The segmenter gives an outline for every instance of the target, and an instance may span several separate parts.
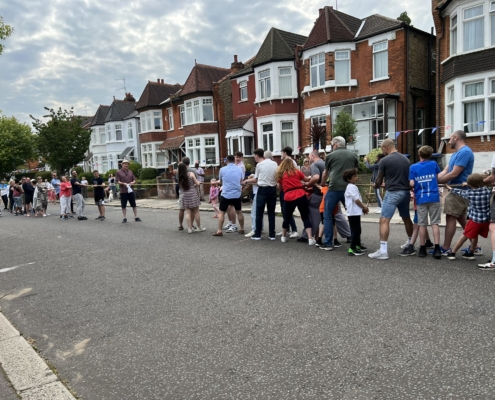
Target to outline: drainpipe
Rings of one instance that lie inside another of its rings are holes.
[[[406,53],[406,79],[405,102],[405,125],[407,131],[408,119],[408,107],[409,101],[408,103],[409,93],[409,56],[410,52],[409,45],[409,25],[405,24],[406,34],[406,47],[405,45]],[[406,133],[405,135],[405,148],[408,152],[408,138]],[[403,155],[404,153],[404,140],[403,138],[401,148]]]
[[[436,96],[436,111],[437,109],[436,122],[437,120],[436,126],[440,126],[440,119],[442,113],[441,109],[440,98],[440,70],[441,62],[440,64],[441,56],[441,52],[440,39],[443,39],[444,35],[445,25],[445,21],[442,15],[441,11],[439,11],[438,15],[441,22],[441,35],[439,36],[437,31],[436,45],[437,53],[437,59],[436,78],[437,88],[435,96]],[[436,135],[438,135],[438,139],[436,140],[437,146],[437,150],[440,145],[440,133],[437,129]]]

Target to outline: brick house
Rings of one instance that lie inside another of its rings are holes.
[[[214,83],[219,81],[230,73],[230,69],[200,64],[195,64],[181,90],[171,96],[161,104],[169,111],[166,123],[167,131],[167,139],[162,142],[158,149],[168,152],[168,158],[171,163],[179,162],[185,154],[191,159],[191,164],[197,161],[203,166],[211,165],[220,166],[221,144],[219,120],[222,118],[218,111],[218,104],[214,95]]]
[[[230,77],[232,92],[232,121],[227,127],[226,139],[229,152],[242,151],[248,156],[252,155],[252,150],[257,147],[272,151],[275,157],[280,157],[280,152],[283,147],[289,146],[296,150],[299,146],[299,97],[297,79],[296,54],[296,46],[304,44],[307,37],[273,28],[271,28],[255,57]]]
[[[495,146],[495,112],[495,0],[485,0],[464,1],[456,0],[432,0],[432,12],[437,34],[437,95],[436,99],[438,134],[438,140],[446,141],[453,131],[463,129],[467,134],[467,144],[476,152],[474,171],[480,171],[490,167]],[[449,146],[445,146],[447,160],[452,152]]]
[[[143,168],[155,168],[159,170],[163,170],[168,167],[169,160],[170,160],[168,152],[159,149],[160,145],[167,139],[167,132],[173,124],[169,124],[170,118],[173,122],[172,108],[166,108],[164,103],[173,94],[182,89],[180,84],[166,84],[163,79],[157,79],[156,83],[149,81],[143,91],[136,105],[136,109],[139,113],[140,125],[139,139],[142,164]]]
[[[426,131],[418,135],[420,129],[433,126],[434,118],[434,36],[408,25],[401,21],[377,15],[359,19],[328,6],[319,10],[319,15],[306,41],[299,52],[299,88],[302,99],[301,143],[307,153],[316,146],[309,136],[311,124],[316,120],[331,133],[333,124],[339,112],[343,110],[351,113],[357,123],[358,131],[355,144],[348,146],[360,155],[365,155],[387,137],[397,139],[399,152],[411,154],[411,159],[415,160],[418,146],[425,144],[435,145],[434,135]]]

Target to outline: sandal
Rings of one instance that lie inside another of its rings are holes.
[[[179,226],[178,229],[179,230],[183,230],[184,229],[183,226]]]
[[[223,236],[223,233],[221,232],[216,232],[212,235],[215,236]]]

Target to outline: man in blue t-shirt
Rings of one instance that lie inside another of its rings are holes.
[[[460,185],[467,181],[467,177],[472,173],[474,162],[474,155],[472,151],[466,144],[466,133],[460,129],[450,135],[449,146],[457,151],[451,157],[448,164],[445,168],[438,176],[438,183],[447,183],[450,185]],[[459,222],[463,229],[466,224],[466,218],[469,201],[460,196],[449,193],[446,197],[444,203],[444,212],[446,215],[446,225],[443,245],[441,247],[442,255],[448,256],[451,251],[450,246],[456,230],[456,223]]]
[[[428,215],[429,215],[433,233],[435,248],[432,256],[437,259],[441,259],[441,253],[439,244],[440,238],[440,232],[439,225],[441,221],[441,208],[437,177],[441,170],[436,162],[430,160],[433,152],[432,146],[422,146],[418,152],[420,162],[412,165],[409,172],[410,186],[414,189],[414,193],[417,209],[420,243],[419,257],[427,257],[426,246],[426,228],[428,224]]]

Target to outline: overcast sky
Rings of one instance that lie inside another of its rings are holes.
[[[73,107],[78,115],[93,115],[100,104],[109,105],[114,97],[124,98],[124,83],[118,78],[125,78],[126,89],[138,100],[148,80],[164,79],[168,83],[184,83],[196,59],[200,63],[229,68],[235,53],[242,62],[255,55],[268,31],[273,27],[307,36],[318,14],[318,9],[326,5],[335,6],[336,0],[267,0],[251,2],[235,0],[199,0],[195,1],[147,0],[131,1],[103,0],[0,0],[0,11],[5,23],[14,27],[15,33],[3,43],[7,47],[0,58],[0,109],[6,116],[14,116],[23,122],[31,123],[29,114],[39,117],[45,114],[44,106],[69,108]],[[414,26],[429,32],[433,24],[430,1],[338,0],[338,10],[360,18],[375,14],[396,18],[404,11],[408,12]]]

